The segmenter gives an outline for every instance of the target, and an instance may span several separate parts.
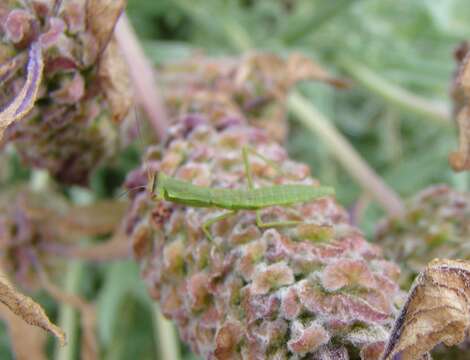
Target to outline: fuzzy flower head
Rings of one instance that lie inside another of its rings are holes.
[[[112,35],[113,28],[124,5],[124,1],[94,1],[72,0],[66,1],[34,0],[26,2],[7,1],[0,4],[0,103],[3,107],[15,99],[15,94],[19,94],[24,82],[29,48],[38,47],[44,64],[39,91],[29,101],[35,105],[24,119],[9,126],[6,133],[6,142],[13,142],[24,161],[31,166],[48,169],[60,182],[76,184],[86,184],[90,171],[114,149],[116,126],[127,113],[131,103],[127,70]]]
[[[297,225],[262,228],[257,226],[255,210],[242,210],[213,224],[209,229],[214,241],[209,240],[202,230],[202,225],[225,210],[153,200],[144,190],[133,194],[133,202],[128,217],[128,228],[135,255],[142,265],[142,275],[153,298],[158,301],[164,314],[177,324],[181,337],[197,354],[209,359],[301,359],[305,358],[340,359],[378,359],[396,314],[396,303],[401,295],[396,282],[399,272],[396,264],[384,260],[379,249],[365,240],[359,230],[350,225],[347,212],[330,196],[288,207],[275,206],[263,209],[260,214],[262,222],[297,221]],[[290,160],[285,150],[259,129],[245,125],[243,121],[215,129],[207,119],[196,124],[184,121],[171,129],[172,136],[164,148],[150,148],[144,165],[129,176],[129,189],[144,181],[146,172],[161,172],[193,184],[213,188],[243,189],[248,186],[245,166],[240,149],[249,144],[258,155],[248,157],[255,187],[289,184],[319,185],[318,181],[310,176],[308,166]]]
[[[436,185],[423,190],[408,202],[405,216],[400,219],[386,219],[381,222],[376,231],[376,242],[383,245],[387,255],[402,265],[402,275],[401,284],[407,289],[416,275],[423,270],[430,261],[436,258],[470,259],[470,253],[467,241],[470,237],[470,193],[460,192],[452,189],[446,185]]]
[[[295,53],[286,58],[267,53],[255,53],[239,58],[223,58],[215,59],[196,56],[186,61],[166,65],[161,69],[162,85],[164,90],[167,108],[171,119],[177,119],[190,113],[205,113],[215,127],[227,117],[246,117],[250,125],[266,130],[271,137],[279,141],[285,140],[287,133],[287,114],[285,100],[290,90],[299,82],[305,80],[317,80],[325,82],[337,87],[344,87],[347,83],[334,78],[313,61],[299,53]]]

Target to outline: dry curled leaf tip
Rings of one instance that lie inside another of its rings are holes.
[[[470,170],[470,53],[468,43],[464,43],[459,47],[454,55],[458,63],[458,67],[454,76],[451,89],[451,93],[454,104],[454,111],[459,133],[459,150],[452,152],[449,156],[449,162],[454,171],[459,171]]]
[[[90,0],[86,2],[86,10],[87,28],[93,35],[100,51],[105,48],[111,38],[114,27],[118,19],[126,4],[126,0]]]
[[[466,170],[466,167],[467,161],[462,153],[458,151],[454,151],[449,154],[449,155],[448,159],[449,163],[454,171],[458,172]]]
[[[62,347],[66,345],[66,337],[64,332],[57,326],[51,322],[42,307],[31,298],[22,294],[17,291],[3,279],[0,277],[0,301],[4,304],[14,313],[22,318],[27,323],[34,326],[39,327],[53,334],[59,341]]]
[[[408,295],[407,300],[396,321],[383,356],[383,360],[403,360],[426,359],[430,350],[436,345],[442,342],[448,346],[456,345],[464,340],[466,332],[470,324],[470,320],[468,316],[470,289],[470,262],[458,260],[434,259],[416,279]]]
[[[290,79],[293,85],[297,82],[307,80],[316,80],[325,82],[339,89],[343,89],[351,87],[351,83],[350,80],[340,78],[332,76],[330,73],[317,63],[310,58],[300,53],[294,53],[287,59],[287,70]]]

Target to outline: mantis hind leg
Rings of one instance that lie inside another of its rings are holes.
[[[235,214],[237,212],[233,210],[230,210],[214,217],[209,219],[203,223],[202,228],[203,231],[207,238],[211,241],[213,241],[213,237],[210,231],[210,227],[217,222],[218,222],[227,218]]]

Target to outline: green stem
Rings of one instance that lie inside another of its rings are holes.
[[[224,30],[228,35],[227,38],[230,39],[234,47],[239,50],[245,52],[249,51],[252,47],[251,41],[248,33],[240,26],[235,22],[231,20],[229,21],[221,23]]]
[[[77,351],[78,334],[77,333],[78,325],[77,312],[70,306],[65,304],[61,304],[59,312],[59,322],[60,326],[65,332],[67,336],[67,345],[64,347],[57,346],[55,352],[55,360],[73,360]],[[84,266],[81,262],[75,261],[68,263],[64,290],[68,293],[79,293],[80,281],[83,274]]]
[[[452,177],[452,182],[455,188],[460,191],[468,191],[469,187],[469,185],[470,177],[468,172],[464,172],[464,173],[453,174]]]
[[[192,18],[196,20],[200,26],[205,28],[208,33],[212,33],[220,31],[220,28],[226,34],[225,38],[230,42],[233,48],[242,51],[247,51],[251,49],[253,44],[252,43],[250,35],[247,31],[230,16],[218,16],[214,17],[212,13],[207,11],[204,6],[199,6],[197,1],[178,0],[174,0],[174,2],[178,7]]]
[[[389,102],[395,105],[403,110],[411,112],[434,121],[438,125],[449,127],[452,123],[449,111],[443,107],[426,99],[420,97],[396,85],[381,77],[367,67],[358,63],[351,59],[343,56],[339,61],[339,65],[345,69],[348,73],[351,76],[370,91],[380,96]]]
[[[323,25],[327,23],[333,18],[348,10],[357,0],[338,0],[334,1],[323,1],[319,11],[313,14],[309,14],[305,15],[300,19],[294,23],[292,23],[282,37],[283,41],[287,44],[292,44],[319,30]],[[318,4],[314,7],[318,8]]]
[[[288,105],[290,110],[302,124],[320,137],[326,144],[336,158],[356,181],[392,216],[400,216],[404,213],[404,208],[400,197],[387,185],[383,181],[367,163],[362,158],[342,134],[340,134],[327,118],[316,109],[310,102],[297,92],[293,92],[288,99]]]
[[[165,318],[161,312],[158,305],[154,305],[154,318],[157,336],[156,341],[158,346],[158,350],[161,355],[161,359],[168,360],[180,360],[181,358],[180,349],[177,332],[173,323]]]

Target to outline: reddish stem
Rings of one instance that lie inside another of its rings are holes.
[[[146,57],[134,31],[126,15],[123,14],[116,25],[115,34],[124,57],[129,66],[130,73],[139,101],[147,115],[148,120],[159,138],[163,140],[168,125],[168,121],[162,97],[157,87],[155,77],[155,72],[151,64]]]

